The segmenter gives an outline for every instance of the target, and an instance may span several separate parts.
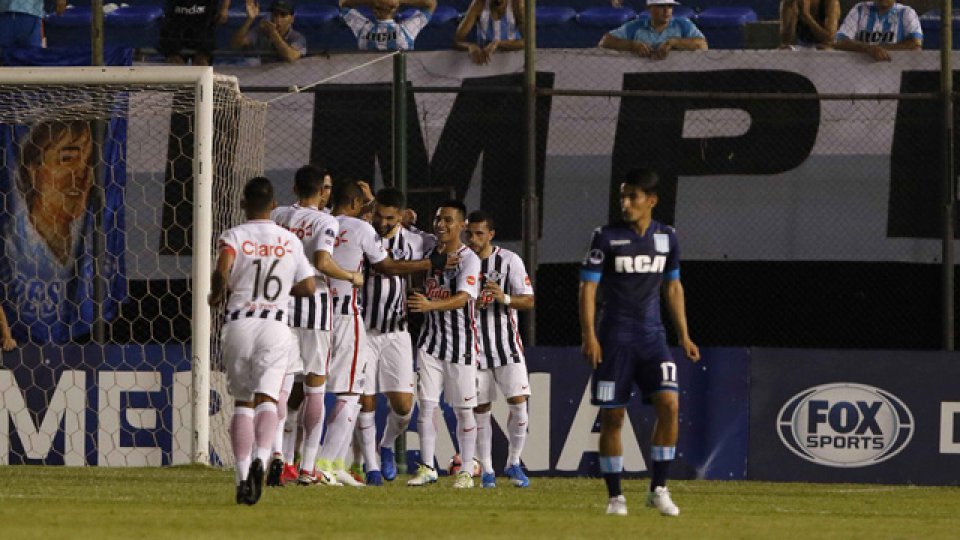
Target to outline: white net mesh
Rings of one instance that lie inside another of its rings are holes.
[[[6,85],[0,72],[0,237],[3,246],[0,268],[3,306],[16,346],[3,354],[0,372],[0,463],[138,466],[189,462],[192,437],[191,336],[193,200],[194,166],[194,150],[196,89],[194,85],[67,85]],[[214,235],[239,221],[239,191],[245,179],[263,172],[263,134],[266,106],[240,96],[234,79],[218,78],[214,91]],[[219,463],[230,454],[225,422],[231,412],[221,368],[214,360],[211,378],[211,461]]]

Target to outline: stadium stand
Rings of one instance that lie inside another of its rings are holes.
[[[635,17],[646,17],[645,0],[624,0],[622,8],[610,7],[609,2],[600,0],[539,0],[537,7],[537,46],[543,48],[593,48],[604,33]],[[778,19],[779,2],[774,0],[687,0],[674,9],[674,15],[690,18],[706,34],[710,49],[767,48],[773,26]],[[135,5],[120,4],[105,15],[106,44],[113,47],[131,47],[148,50],[156,45],[163,16],[163,0],[138,0]],[[306,35],[310,53],[355,50],[357,41],[340,19],[337,0],[297,0],[294,28]],[[48,17],[46,27],[49,46],[89,46],[90,0],[71,0],[69,10],[61,17]],[[441,0],[429,25],[417,39],[416,50],[440,50],[450,48],[459,21],[469,6],[471,0]],[[921,21],[925,36],[924,49],[939,49],[939,12],[936,0],[901,0],[922,14]],[[242,2],[233,1],[227,23],[217,28],[217,48],[226,51],[230,38],[246,17]],[[954,9],[954,49],[960,44],[960,10]],[[841,0],[841,8],[844,16],[855,0]],[[270,0],[261,0],[262,9],[268,9]],[[402,19],[408,13],[401,11],[397,19]],[[954,0],[954,8],[960,7],[960,1]]]

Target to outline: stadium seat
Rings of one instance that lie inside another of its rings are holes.
[[[111,47],[155,47],[159,37],[159,30],[163,16],[163,9],[155,5],[137,5],[121,7],[104,14],[104,31],[105,45]],[[89,47],[91,42],[90,31],[92,13],[89,7],[74,6],[59,16],[47,16],[44,26],[49,46],[66,47]]]
[[[427,27],[422,30],[415,40],[415,50],[443,50],[452,48],[454,37],[462,15],[454,7],[447,5],[438,5],[435,10]],[[415,10],[408,9],[398,15],[398,20],[402,20]]]
[[[636,11],[628,8],[596,7],[584,10],[576,16],[576,23],[570,34],[568,47],[588,48],[596,46],[604,34],[637,17]]]
[[[536,7],[537,48],[568,48],[571,34],[575,28],[576,11],[572,8],[563,6],[540,6]]]
[[[941,45],[940,33],[941,19],[939,8],[925,13],[920,17],[920,23],[924,36],[923,49],[938,50]],[[960,48],[960,10],[954,9],[952,15],[952,49],[956,49]]]
[[[752,9],[743,7],[713,7],[703,11],[696,17],[696,24],[704,34],[711,49],[739,49],[744,47],[744,28],[746,24],[757,20],[757,15]]]

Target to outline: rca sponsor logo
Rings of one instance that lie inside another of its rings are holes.
[[[665,267],[666,257],[662,255],[651,257],[647,255],[637,255],[635,256],[619,256],[615,257],[615,271],[618,273],[662,273]]]
[[[912,413],[901,400],[889,392],[875,387],[853,383],[835,383],[806,389],[792,397],[779,412],[777,429],[782,442],[797,455],[809,461],[826,466],[848,468],[869,466],[889,459],[905,448],[912,438],[915,424]]]

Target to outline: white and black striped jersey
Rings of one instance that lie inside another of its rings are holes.
[[[305,253],[312,265],[315,263],[314,254],[318,251],[326,251],[332,255],[336,238],[339,231],[339,223],[333,216],[314,207],[306,207],[295,204],[290,206],[278,207],[271,212],[271,219],[294,234],[302,241]],[[327,278],[317,270],[316,293],[310,297],[292,297],[289,309],[289,322],[292,327],[331,330],[332,302],[330,296]]]
[[[369,264],[376,264],[382,261],[387,257],[387,253],[373,227],[365,221],[352,217],[341,215],[335,217],[340,226],[333,253],[334,261],[343,269],[350,272],[362,271],[365,259]],[[360,290],[355,290],[351,282],[337,279],[331,279],[330,283],[334,314],[350,315],[359,313],[359,299],[356,295]]]
[[[257,318],[286,322],[286,309],[289,304],[291,287],[316,273],[304,254],[302,244],[296,236],[269,220],[251,220],[223,232],[218,241],[218,252],[231,252],[236,256],[227,283],[230,294],[227,301],[225,323],[242,318]]]
[[[479,350],[477,342],[474,315],[474,303],[478,294],[480,262],[475,253],[466,246],[461,246],[455,253],[461,258],[457,268],[429,274],[425,280],[425,295],[431,299],[445,299],[461,291],[469,293],[470,298],[465,306],[456,310],[427,312],[425,322],[418,341],[418,347],[427,353],[444,361],[469,365],[475,362]]]
[[[384,333],[406,331],[407,327],[406,306],[406,294],[407,276],[391,276],[380,273],[368,265],[366,269],[362,303],[366,327]],[[424,242],[421,236],[411,232],[400,226],[391,238],[381,238],[381,243],[392,258],[396,260],[419,260],[424,258]]]
[[[480,281],[479,285],[481,298],[477,305],[477,314],[481,351],[478,367],[482,369],[501,366],[511,363],[524,363],[523,348],[518,330],[516,310],[495,301],[492,294],[484,293],[483,288],[487,281],[496,282],[507,295],[533,295],[533,289],[522,259],[517,254],[495,245],[487,258],[481,260]]]

